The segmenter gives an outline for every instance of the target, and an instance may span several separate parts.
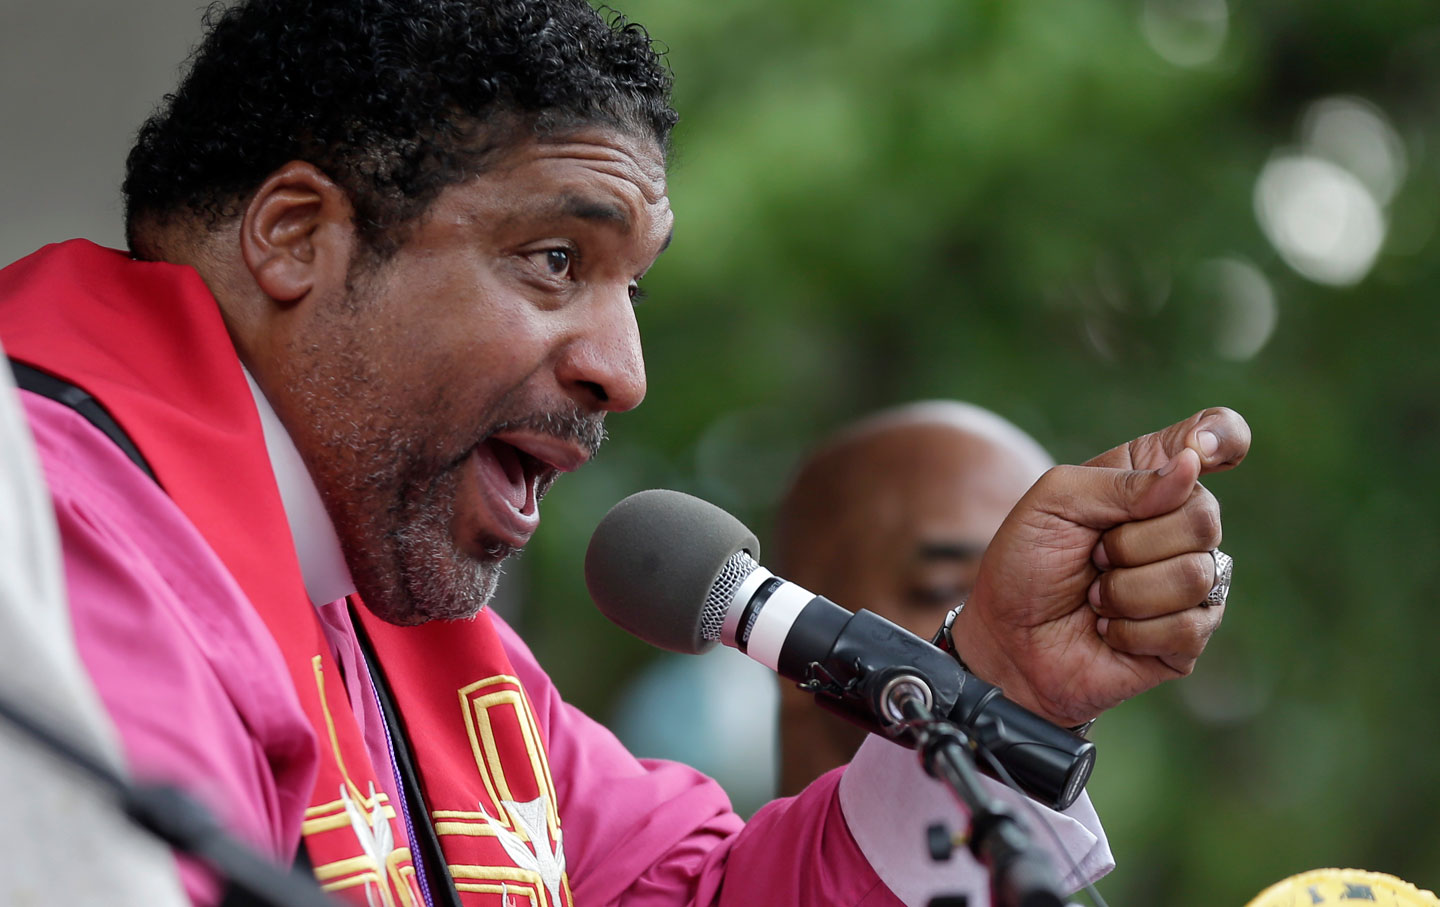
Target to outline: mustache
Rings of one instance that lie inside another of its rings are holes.
[[[608,437],[603,413],[587,413],[577,407],[565,411],[554,410],[527,414],[517,418],[505,420],[490,427],[489,435],[514,430],[524,430],[547,434],[567,443],[573,443],[583,448],[593,458]]]

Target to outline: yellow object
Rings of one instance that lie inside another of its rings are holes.
[[[1249,903],[1248,907],[1356,907],[1372,905],[1376,907],[1440,907],[1440,899],[1434,894],[1387,874],[1351,869],[1317,869],[1298,874],[1271,886]]]

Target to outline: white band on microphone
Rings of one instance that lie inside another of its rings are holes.
[[[722,627],[720,640],[725,646],[736,647],[740,630],[739,623],[747,605],[763,583],[775,575],[764,567],[757,566],[754,570],[745,577],[733,594]]]
[[[809,602],[815,598],[815,594],[793,583],[783,582],[763,604],[749,637],[746,652],[753,659],[777,671],[780,652],[791,629],[800,613]]]

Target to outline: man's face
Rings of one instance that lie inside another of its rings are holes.
[[[838,502],[827,525],[816,529],[800,568],[806,577],[791,576],[798,582],[813,581],[821,587],[814,590],[854,609],[867,608],[928,639],[940,625],[946,613],[970,595],[983,551],[1009,511],[1035,478],[1034,468],[1002,446],[943,424],[920,423],[886,432],[863,443],[849,454],[843,486],[832,489]]]
[[[854,610],[867,609],[928,640],[941,625],[947,612],[970,595],[984,550],[1010,510],[1044,468],[1034,457],[943,422],[916,422],[887,428],[832,451],[805,485],[805,500],[795,502],[807,516],[789,531],[792,538],[783,569],[788,579]],[[794,794],[819,774],[850,758],[867,732],[841,719],[816,712],[813,698],[790,684],[781,684],[782,794]]]
[[[354,269],[344,293],[335,294],[317,328],[287,351],[288,423],[334,521],[358,591],[372,611],[396,624],[472,616],[489,600],[504,559],[524,546],[538,525],[538,502],[558,473],[575,469],[593,455],[603,436],[603,416],[637,406],[645,394],[645,375],[632,299],[636,283],[667,244],[672,225],[661,150],[652,141],[598,128],[543,142],[527,141],[500,157],[484,174],[444,189],[395,256],[372,268]]]

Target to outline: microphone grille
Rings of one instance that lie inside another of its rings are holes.
[[[707,640],[701,626],[708,598],[735,552],[743,549],[758,558],[760,546],[753,534],[735,518],[709,502],[675,491],[655,489],[639,492],[616,504],[596,528],[585,555],[586,586],[599,609],[620,627],[654,645],[677,653],[698,654],[714,646],[720,630]],[[709,620],[716,629],[723,625],[724,611]]]
[[[739,550],[728,558],[707,594],[701,618],[701,637],[708,641],[720,640],[723,625],[736,591],[747,577],[759,568],[759,564],[744,550]]]

